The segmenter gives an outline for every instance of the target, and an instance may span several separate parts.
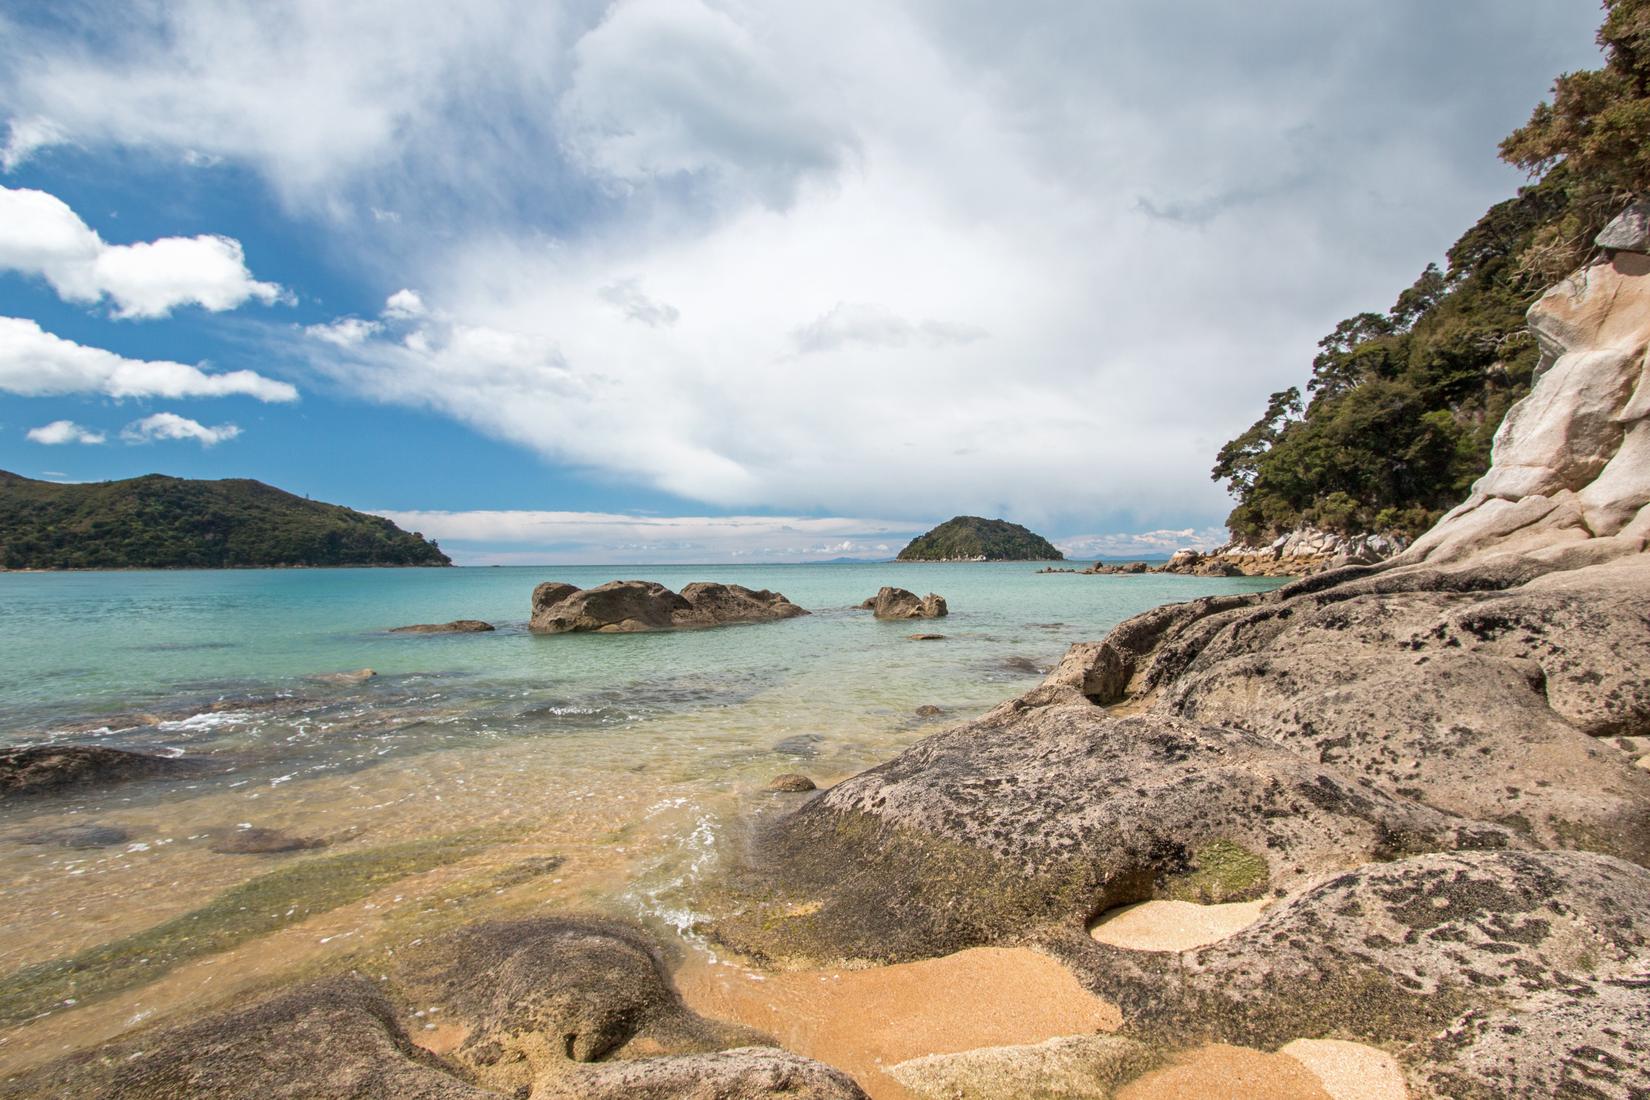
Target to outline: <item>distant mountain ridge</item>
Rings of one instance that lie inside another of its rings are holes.
[[[272,566],[447,566],[453,564],[435,543],[401,529],[388,519],[300,497],[252,479],[194,480],[152,474],[126,480],[78,484],[43,482],[0,470],[0,567],[11,569],[220,568]]]
[[[1064,555],[1047,540],[1024,527],[1004,520],[959,515],[913,540],[896,556],[899,561],[1064,561]]]

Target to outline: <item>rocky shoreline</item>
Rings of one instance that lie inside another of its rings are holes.
[[[564,914],[476,924],[417,943],[366,971],[325,977],[189,1024],[141,1033],[0,1084],[0,1095],[443,1098],[585,1097],[860,1098],[871,1088],[933,1098],[1033,1093],[1058,1075],[1062,1096],[1174,1095],[1129,1091],[1197,1049],[1242,1049],[1258,1058],[1305,1043],[1357,1043],[1390,1060],[1410,1097],[1645,1097],[1650,1079],[1650,491],[1650,256],[1619,249],[1552,290],[1530,312],[1546,356],[1535,388],[1502,425],[1493,465],[1467,501],[1411,546],[1380,562],[1342,564],[1267,593],[1206,598],[1137,615],[1099,641],[1077,643],[1040,686],[814,796],[805,792],[758,823],[694,933],[771,970],[921,965],[978,949],[1036,949],[1117,1013],[1115,1035],[1084,1032],[942,1052],[894,1065],[876,1084],[776,1046],[773,1035],[691,1010],[672,981],[673,960],[650,935],[620,923]],[[723,621],[791,615],[773,594],[627,593],[616,612],[584,615],[588,595],[551,586],[535,596],[535,628],[634,629],[709,624],[708,606],[730,608]],[[1183,950],[1118,946],[1093,930],[1124,905],[1245,905],[1244,921]],[[415,1005],[441,1005],[445,1015],[415,1039],[403,1025]],[[1306,538],[1270,561],[1316,562],[1330,547]],[[927,1000],[931,1013],[956,1012],[961,991]]]

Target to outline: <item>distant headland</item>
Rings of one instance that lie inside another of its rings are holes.
[[[12,570],[330,566],[448,566],[453,563],[436,544],[383,518],[300,497],[252,479],[192,480],[153,474],[125,480],[78,484],[45,483],[0,470],[0,568]]]
[[[972,516],[957,516],[911,541],[897,556],[897,561],[1063,561],[1065,556],[1048,541],[1023,526],[999,519],[988,519]]]

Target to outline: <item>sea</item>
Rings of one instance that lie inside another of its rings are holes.
[[[842,564],[0,573],[0,745],[95,744],[191,759],[200,769],[188,776],[0,803],[0,1073],[119,1035],[148,1021],[233,998],[306,972],[372,967],[398,949],[455,923],[529,911],[596,912],[641,921],[695,949],[717,871],[751,819],[791,809],[808,796],[767,791],[774,775],[800,772],[825,787],[1034,686],[1073,641],[1098,639],[1123,618],[1168,602],[1274,588],[1276,579],[1044,573],[1030,563]],[[526,628],[533,586],[549,579],[585,587],[631,577],[680,587],[698,579],[777,590],[813,614],[787,621],[675,633],[537,636]],[[944,595],[951,611],[943,620],[880,623],[856,606],[885,584]],[[492,621],[493,633],[407,636],[389,628],[463,618]]]

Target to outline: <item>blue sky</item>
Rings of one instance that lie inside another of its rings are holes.
[[[1075,552],[1156,552],[1218,540],[1228,501],[1206,475],[1219,444],[1252,421],[1270,391],[1302,380],[1318,338],[1351,312],[1383,307],[1487,207],[1521,182],[1493,153],[1562,71],[1596,64],[1592,0],[1357,0],[1267,5],[888,1],[819,6],[685,0],[597,3],[158,0],[112,16],[105,4],[0,4],[0,467],[33,477],[88,481],[157,471],[192,477],[244,476],[415,523],[464,561],[777,560],[886,555],[914,532],[959,512],[1009,516]]]

